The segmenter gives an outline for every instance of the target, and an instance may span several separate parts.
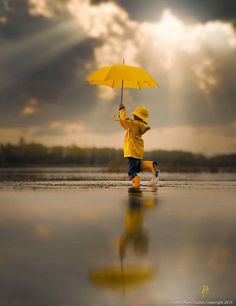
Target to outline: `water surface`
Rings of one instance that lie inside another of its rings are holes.
[[[160,180],[160,186],[156,192],[149,189],[140,193],[128,193],[128,182],[114,180],[112,186],[108,181],[103,184],[99,181],[78,181],[19,181],[5,180],[1,182],[0,215],[0,240],[1,244],[0,263],[1,267],[0,282],[0,295],[1,305],[25,306],[70,305],[99,305],[103,306],[138,305],[173,305],[177,301],[224,300],[236,301],[235,231],[236,201],[235,181],[230,178],[210,180],[190,180],[189,175],[174,174],[169,181]],[[117,273],[121,270],[121,258],[123,265],[123,272],[134,271],[137,279],[145,268],[153,274],[138,282],[131,280],[122,283],[119,278],[103,281],[94,279],[91,275],[98,272],[106,274],[108,270]],[[209,289],[206,296],[201,296],[202,290],[206,284]]]

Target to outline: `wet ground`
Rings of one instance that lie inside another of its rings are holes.
[[[236,181],[234,174],[168,174],[162,173],[158,189],[147,187],[140,192],[129,192],[128,185],[125,174],[115,174],[96,171],[96,180],[93,173],[75,171],[70,173],[58,168],[56,174],[48,170],[32,171],[31,175],[9,169],[2,173],[0,187],[0,240],[1,244],[0,263],[0,305],[12,306],[91,305],[108,306],[119,305],[141,306],[164,305],[198,305],[207,301],[213,303],[226,302],[236,304],[235,226],[236,216]],[[149,177],[145,175],[142,186],[147,186]]]

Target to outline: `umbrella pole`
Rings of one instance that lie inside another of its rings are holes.
[[[121,94],[121,103],[120,101],[121,105],[123,101],[123,82],[125,81],[122,80]]]

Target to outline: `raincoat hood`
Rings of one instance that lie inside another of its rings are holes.
[[[148,109],[146,107],[142,106],[137,106],[139,107],[136,107],[134,111],[133,110],[132,114],[137,116],[139,118],[145,121],[148,119],[149,115]]]

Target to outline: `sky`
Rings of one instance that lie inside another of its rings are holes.
[[[236,2],[232,0],[223,1],[219,0],[145,0],[93,1],[83,0],[0,0],[0,143],[17,143],[22,136],[27,141],[40,142],[47,145],[69,145],[74,144],[85,147],[122,147],[124,131],[112,118],[117,113],[120,97],[120,89],[92,86],[85,81],[86,76],[98,68],[108,65],[119,64],[125,59],[126,64],[140,66],[148,71],[161,87],[140,90],[134,89],[124,89],[124,103],[129,114],[138,105],[144,105],[149,109],[151,130],[144,136],[145,149],[185,150],[208,155],[231,153],[236,152],[236,60]]]

